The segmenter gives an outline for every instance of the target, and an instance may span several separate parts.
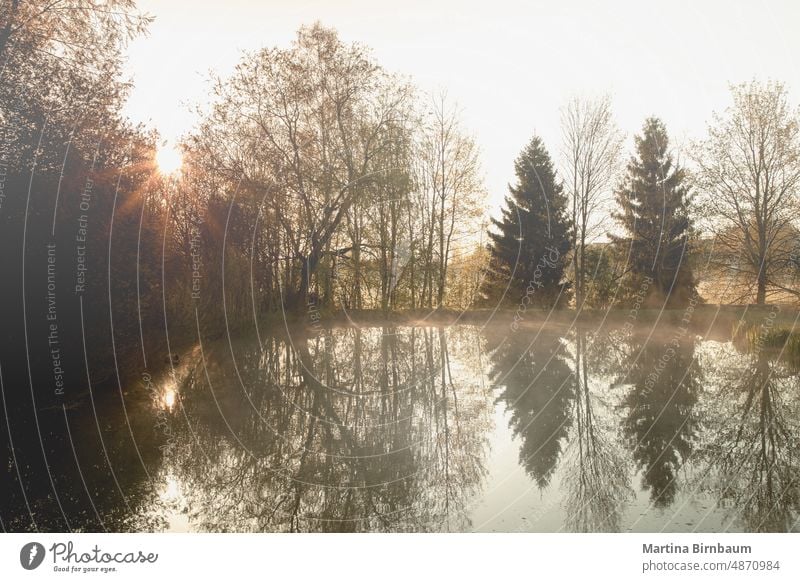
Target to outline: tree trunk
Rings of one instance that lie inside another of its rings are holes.
[[[7,21],[1,30],[0,28],[0,60],[5,61],[5,54],[8,42],[10,38],[13,21],[17,11],[18,10],[19,0],[12,0],[7,16]]]
[[[759,269],[757,281],[757,287],[756,304],[760,305],[764,305],[766,301],[766,290],[767,280],[765,267],[762,264],[760,269]]]
[[[290,301],[290,308],[297,311],[305,309],[309,290],[311,277],[316,271],[320,257],[319,251],[312,251],[302,264],[300,283],[296,296]]]

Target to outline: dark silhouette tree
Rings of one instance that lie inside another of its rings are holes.
[[[515,303],[526,297],[531,304],[549,308],[570,298],[568,284],[564,282],[564,274],[571,245],[569,239],[570,226],[566,213],[567,201],[557,180],[550,157],[541,139],[535,135],[515,160],[516,185],[510,186],[501,220],[491,220],[498,231],[489,233],[491,257],[485,284],[481,292],[485,301],[508,300]]]
[[[636,154],[628,163],[626,175],[621,186],[615,193],[620,210],[613,215],[627,232],[623,237],[611,236],[612,240],[625,246],[629,259],[628,268],[632,275],[628,280],[628,289],[635,293],[645,279],[652,278],[654,282],[648,286],[648,300],[655,305],[665,303],[669,307],[684,305],[696,294],[695,281],[689,261],[692,226],[688,211],[690,195],[684,170],[674,162],[665,126],[659,119],[652,117],[645,121],[641,135],[635,138]]]

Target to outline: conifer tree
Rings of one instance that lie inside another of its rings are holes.
[[[515,161],[516,184],[509,187],[501,220],[491,219],[497,231],[489,233],[491,258],[483,290],[483,298],[489,302],[501,301],[507,304],[517,304],[523,301],[525,306],[551,307],[569,301],[569,288],[563,277],[570,248],[569,234],[570,229],[566,211],[567,201],[557,180],[551,159],[541,139],[535,135]]]
[[[627,278],[627,289],[632,295],[644,289],[649,305],[683,306],[696,295],[695,280],[689,261],[692,224],[688,212],[690,197],[684,170],[675,163],[669,149],[669,141],[665,126],[659,119],[652,117],[645,121],[641,135],[635,138],[636,154],[628,163],[625,177],[615,196],[621,210],[613,215],[627,233],[623,237],[611,236],[614,242],[621,245],[628,256],[628,269],[632,275]]]

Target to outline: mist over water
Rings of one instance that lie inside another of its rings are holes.
[[[794,367],[770,351],[741,349],[726,332],[699,334],[669,323],[630,329],[609,325],[528,324],[512,332],[508,325],[392,326],[292,329],[276,335],[242,335],[197,345],[160,375],[94,396],[71,407],[37,411],[41,441],[29,413],[14,414],[9,423],[16,468],[0,506],[6,530],[174,531],[798,531],[800,448],[797,440],[800,382]]]

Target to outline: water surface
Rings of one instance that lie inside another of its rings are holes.
[[[703,335],[675,326],[630,330],[536,324],[525,331],[498,324],[490,326],[344,328],[219,339],[196,347],[164,375],[97,397],[77,408],[53,412],[42,442],[52,479],[43,479],[24,463],[25,448],[16,442],[19,455],[3,516],[5,529],[69,529],[123,531],[638,531],[797,531],[800,487],[800,384],[797,373],[772,352],[738,349],[728,337]],[[19,476],[28,485],[18,492]]]

